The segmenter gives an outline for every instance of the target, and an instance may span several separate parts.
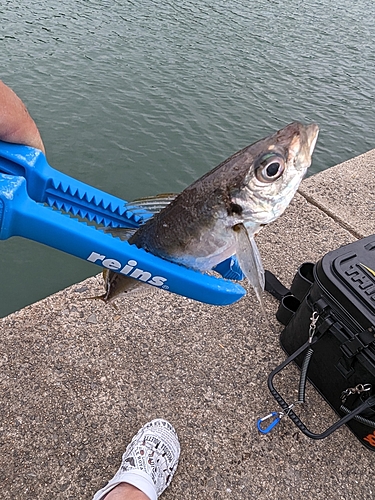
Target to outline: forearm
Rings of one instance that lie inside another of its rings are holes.
[[[45,152],[44,145],[37,127],[34,121],[29,114],[25,106],[19,97],[7,86],[0,80],[0,140],[32,146]]]

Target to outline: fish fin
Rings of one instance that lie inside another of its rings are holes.
[[[135,228],[117,227],[116,228],[110,227],[105,227],[104,230],[105,233],[110,234],[115,237],[119,238],[123,241],[126,241],[131,238],[137,230],[139,228]]]
[[[131,202],[126,204],[126,207],[130,209],[130,210],[134,209],[141,208],[148,210],[154,214],[158,213],[168,206],[178,195],[174,193],[167,193],[165,194],[161,194],[154,196],[144,197],[134,200]]]
[[[233,228],[237,238],[236,252],[237,258],[241,268],[246,277],[253,288],[262,308],[265,313],[262,297],[262,291],[264,290],[265,282],[265,277],[264,270],[258,248],[254,239],[253,236],[250,236],[246,228],[243,224],[238,224]]]
[[[125,295],[143,295],[150,290],[150,287],[136,279],[124,276],[104,268],[103,272],[103,276],[105,287],[105,291],[103,294],[79,299],[77,300],[101,300],[106,304],[115,305],[111,303],[116,299]]]
[[[133,278],[119,274],[109,270],[105,270],[103,273],[105,284],[105,288],[106,290],[104,294],[96,298],[103,300],[105,303],[109,303],[113,300],[117,298],[126,294],[137,294],[141,291],[145,291],[147,286],[143,283]]]

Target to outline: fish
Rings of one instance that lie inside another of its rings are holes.
[[[243,272],[253,289],[260,302],[265,283],[262,260],[254,238],[263,227],[279,218],[290,203],[310,165],[319,130],[315,123],[305,125],[299,122],[293,122],[276,132],[240,150],[201,177],[177,195],[169,194],[164,197],[150,198],[138,201],[140,205],[153,211],[154,215],[136,230],[130,231],[124,228],[108,229],[115,236],[123,236],[129,242],[161,258],[205,273],[235,254]],[[148,286],[132,278],[106,270],[104,294],[97,297],[107,303],[139,286]]]

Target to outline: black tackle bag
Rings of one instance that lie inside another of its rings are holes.
[[[266,289],[282,300],[276,316],[285,326],[280,336],[281,345],[289,357],[269,375],[268,384],[270,391],[281,407],[284,414],[288,415],[303,433],[312,439],[323,439],[345,423],[363,445],[375,452],[375,234],[337,249],[328,253],[315,264],[306,262],[300,266],[291,286],[290,290],[278,287],[269,272],[266,278]],[[311,432],[292,409],[296,407],[285,401],[283,397],[275,388],[273,378],[293,360],[301,370],[298,392],[299,403],[305,400],[306,380],[309,380],[339,416],[339,420],[321,434]]]

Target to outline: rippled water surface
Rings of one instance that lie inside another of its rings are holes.
[[[189,0],[169,1],[84,0],[4,1],[0,2],[1,78],[23,98],[41,131],[51,166],[125,199],[162,192],[178,191],[237,150],[296,119],[306,122],[317,121],[321,130],[311,171],[317,172],[373,148],[375,144],[374,92],[375,36],[373,26],[375,7],[372,0],[313,1],[265,0],[251,3],[245,0]],[[14,238],[1,243],[1,288],[0,317],[98,271],[97,267],[29,241]]]

